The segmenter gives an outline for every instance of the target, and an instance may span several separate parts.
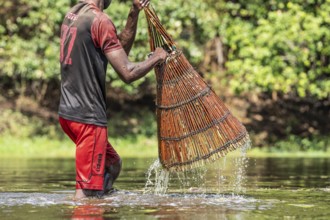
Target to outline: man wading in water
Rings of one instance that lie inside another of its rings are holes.
[[[59,121],[64,131],[73,141],[76,145],[76,187],[75,200],[90,196],[102,196],[110,191],[121,170],[121,159],[117,153],[108,141],[107,136],[106,97],[105,80],[108,61],[124,82],[129,83],[143,77],[155,66],[164,62],[168,53],[159,47],[148,59],[139,63],[133,63],[128,60],[128,55],[133,44],[136,33],[138,18],[140,10],[147,6],[150,0],[134,0],[128,16],[127,23],[121,34],[117,35],[115,26],[103,10],[109,7],[111,0],[80,0],[65,16],[61,29],[61,51],[60,55],[61,71],[61,95],[59,107]]]

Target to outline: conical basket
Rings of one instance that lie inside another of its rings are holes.
[[[229,152],[250,143],[249,136],[245,128],[239,120],[233,116],[223,102],[215,93],[212,89],[195,70],[177,46],[161,24],[154,10],[149,5],[145,10],[148,23],[149,39],[151,51],[154,51],[156,47],[162,47],[168,51],[171,55],[163,65],[155,67],[157,83],[157,99],[156,97],[158,136],[159,159],[163,167],[171,171],[182,171],[201,166],[210,161],[213,161],[224,156]]]

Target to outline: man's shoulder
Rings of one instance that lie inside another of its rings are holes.
[[[110,21],[113,25],[113,23],[110,17],[105,13],[101,11],[96,11],[92,13],[95,13],[95,17],[97,21],[102,22],[108,22]]]

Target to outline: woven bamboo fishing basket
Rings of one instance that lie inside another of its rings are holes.
[[[250,143],[249,136],[245,128],[239,120],[233,116],[223,102],[203,79],[195,70],[164,28],[151,5],[145,8],[145,12],[148,23],[149,40],[151,51],[154,51],[156,47],[163,47],[171,54],[163,65],[155,67],[157,83],[156,113],[157,115],[159,160],[164,168],[171,171],[183,171],[198,167],[224,156],[229,152]]]

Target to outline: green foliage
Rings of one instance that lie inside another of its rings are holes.
[[[290,135],[286,140],[278,141],[278,142],[274,144],[275,145],[266,149],[268,149],[272,152],[312,152],[319,151],[328,152],[330,149],[330,137],[315,136],[308,138],[307,137],[303,138],[298,136],[292,135]]]
[[[225,0],[198,0],[194,1],[176,0],[161,1],[153,0],[152,3],[165,27],[177,42],[194,66],[198,66],[208,51],[203,51],[205,44],[216,36],[220,36],[224,45],[224,55],[226,59],[226,78],[221,80],[227,82],[230,88],[239,93],[243,91],[260,92],[277,92],[295,94],[300,97],[308,96],[317,99],[322,99],[328,97],[330,92],[330,0],[273,0],[269,1],[255,0],[239,0],[235,1]],[[0,1],[0,60],[1,64],[0,75],[1,79],[9,78],[16,82],[15,89],[23,87],[25,81],[48,82],[52,79],[59,79],[59,31],[62,19],[67,11],[76,1],[59,0],[55,1],[47,0],[32,1],[24,0]],[[141,12],[135,45],[130,55],[131,61],[140,61],[145,59],[149,51],[146,20]],[[131,85],[124,84],[113,70],[109,67],[107,78],[112,87],[119,87],[131,94],[139,94],[142,84],[155,85],[153,73]],[[120,32],[125,25],[131,0],[112,1],[113,3],[107,11]],[[214,77],[210,74],[205,77]]]
[[[0,57],[2,65],[0,72],[0,76],[5,75],[9,76],[13,78],[44,80],[50,78],[58,77],[59,67],[58,63],[59,51],[59,39],[58,34],[61,21],[65,12],[69,7],[68,1],[64,0],[54,1],[45,0],[35,1],[21,0],[19,1],[1,1],[0,6],[1,14],[5,14],[4,18],[0,22],[0,29],[1,33],[0,42]]]
[[[59,124],[53,125],[55,124],[48,123],[41,119],[37,117],[30,117],[23,114],[21,112],[8,109],[0,111],[0,136],[10,136],[14,137],[18,139],[24,139],[33,138],[37,136],[41,137],[46,136],[51,139],[60,139],[64,137],[59,132]]]
[[[222,35],[224,43],[228,46],[227,76],[233,89],[238,92],[245,91],[257,92],[262,91],[270,92],[275,91],[285,93],[295,93],[300,97],[312,96],[318,99],[329,97],[330,91],[330,21],[329,17],[330,11],[330,1],[297,1],[270,1],[266,4],[261,1],[238,1],[238,3],[231,3],[227,4],[228,12],[223,20],[222,26]]]

